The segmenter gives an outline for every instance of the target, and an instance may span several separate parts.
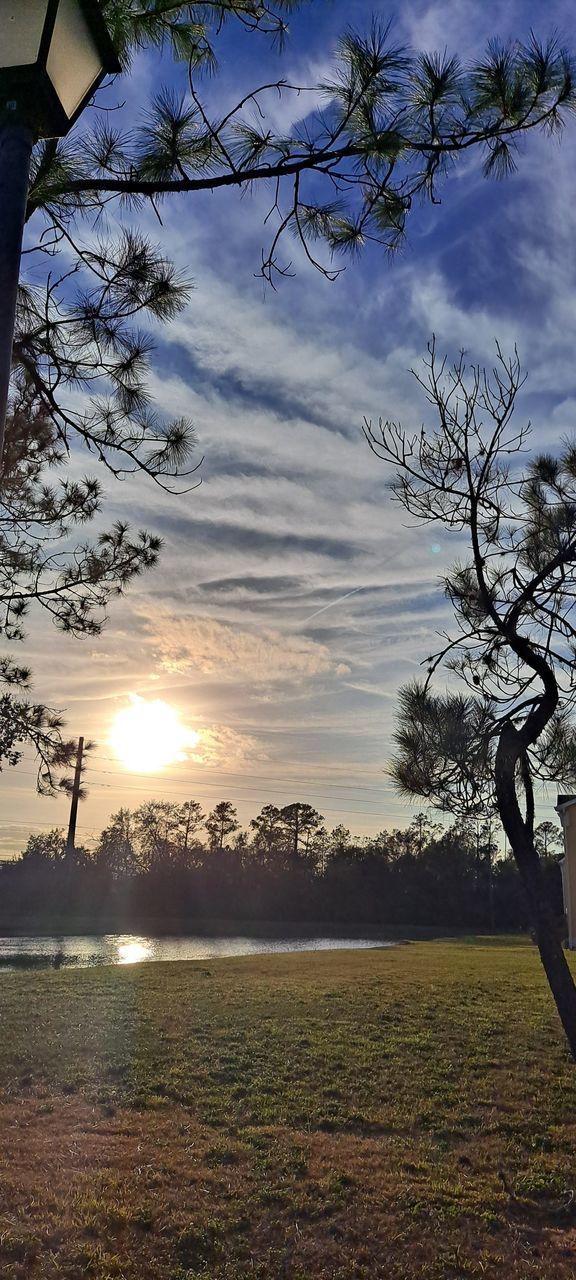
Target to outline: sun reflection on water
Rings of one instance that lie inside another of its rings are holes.
[[[149,944],[139,941],[132,941],[118,944],[118,964],[131,964],[143,961],[149,958],[152,953],[152,948]]]

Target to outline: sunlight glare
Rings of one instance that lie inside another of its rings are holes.
[[[151,948],[148,944],[137,941],[122,943],[118,944],[118,964],[130,964],[140,962],[146,960],[151,954]]]
[[[128,769],[138,772],[153,772],[166,766],[186,759],[186,750],[195,747],[201,738],[199,734],[183,725],[176,710],[160,700],[147,701],[133,694],[130,707],[118,713],[113,722],[109,743],[119,761]]]

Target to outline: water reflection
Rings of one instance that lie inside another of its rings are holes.
[[[49,936],[42,937],[0,938],[0,973],[4,970],[41,968],[86,967],[98,965],[129,965],[145,961],[172,961],[232,957],[245,955],[340,949],[359,949],[396,945],[381,938],[364,938],[296,937],[267,938],[233,935],[217,937],[188,936],[166,937],[118,934],[61,937]]]
[[[118,943],[118,964],[131,964],[144,961],[152,957],[152,949],[149,943],[141,939],[135,939],[130,941]]]

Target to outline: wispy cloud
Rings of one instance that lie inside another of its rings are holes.
[[[330,672],[343,675],[348,669],[345,664],[337,661],[327,647],[305,637],[287,636],[266,628],[248,630],[196,615],[175,616],[163,610],[146,610],[143,628],[163,669],[171,673],[183,674],[189,671],[196,671],[223,679],[247,675],[253,683],[303,679]]]

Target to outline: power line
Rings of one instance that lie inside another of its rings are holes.
[[[362,810],[346,808],[338,808],[322,805],[327,813],[349,814],[351,816],[365,816],[385,819],[389,814],[372,810]],[[94,781],[89,785],[114,792],[118,790],[133,792],[150,795],[150,789],[128,785],[118,789],[111,784]],[[250,800],[250,796],[239,796],[226,794],[225,798],[232,803],[241,803]],[[164,797],[183,798],[182,793],[165,791]],[[222,789],[218,788],[217,794],[223,794]],[[309,795],[314,795],[313,791],[305,793]],[[214,801],[217,796],[210,796]],[[269,794],[277,794],[276,790]]]
[[[238,792],[246,792],[259,794],[275,794],[303,789],[307,795],[322,799],[322,797],[348,800],[350,804],[361,802],[363,798],[352,795],[331,797],[327,792],[312,790],[300,782],[294,783],[278,783],[274,788],[262,787],[259,783],[245,785],[237,783],[231,784],[231,789]],[[189,793],[192,787],[201,791],[206,788],[215,789],[220,793],[226,790],[225,784],[213,781],[193,780],[189,783],[184,780],[166,779],[181,787],[184,792]],[[125,783],[120,779],[117,786],[110,783],[104,783],[94,780],[87,785],[104,787],[114,790],[126,790],[144,792],[149,791],[150,787],[138,787],[133,784]],[[150,775],[150,781],[151,785],[155,784],[164,787],[164,780],[161,775]],[[97,775],[115,776],[111,771],[99,770]],[[382,790],[374,788],[374,793],[382,795]],[[393,801],[392,804],[401,807],[400,802]],[[146,776],[144,775],[129,775],[133,776]],[[178,791],[171,794],[180,794]]]
[[[154,774],[126,769],[122,766],[123,772],[126,776],[147,778],[180,782],[187,782],[185,778],[161,774]],[[341,783],[325,781],[321,784],[327,787],[346,790],[352,788],[356,790],[365,790],[381,792],[382,788],[365,784]],[[268,774],[256,774],[251,772],[249,776],[257,780],[276,782],[282,784],[293,781],[295,785],[301,785],[297,779],[281,778]],[[220,777],[245,778],[246,774],[235,771],[219,770]],[[90,754],[89,760],[99,759],[111,763],[118,763],[114,757]],[[315,768],[333,767],[331,766],[317,765],[309,764],[310,772]],[[98,768],[97,773],[110,773],[115,772]],[[348,767],[339,764],[338,768]]]
[[[194,783],[200,793],[207,787],[212,788],[216,787],[218,794],[225,794],[226,798],[240,803],[258,798],[262,793],[276,795],[280,792],[297,789],[287,785],[279,785],[274,788],[264,788],[260,786],[245,786],[236,783],[231,790],[248,792],[248,795],[232,796],[226,791],[222,784],[209,781]],[[126,791],[149,794],[151,788],[137,786],[120,782],[118,786],[94,780],[87,785],[113,791]],[[378,811],[334,808],[322,805],[329,812],[347,813],[380,817],[386,816]],[[163,791],[166,796],[178,796],[190,793],[190,786],[182,779],[182,791],[167,790],[163,787]],[[327,793],[317,792],[304,788],[305,794],[321,800]],[[391,801],[388,807],[398,809],[403,813],[407,809],[398,801]],[[151,783],[156,782],[163,786],[163,779],[160,775],[151,775]],[[348,802],[351,806],[362,801],[350,796]],[[109,775],[110,771],[98,771]]]
[[[408,811],[397,802],[392,802],[387,811],[363,810],[322,805],[326,813],[331,813],[348,815],[350,818],[367,817],[385,820],[391,816],[390,809],[399,809],[403,814]],[[126,791],[149,795],[151,789],[126,785],[116,788],[111,784],[93,781],[89,785],[103,790],[116,791]],[[252,800],[250,796],[240,796],[228,794],[224,797],[232,803],[241,803]],[[184,799],[181,792],[164,791],[164,798]],[[32,823],[24,821],[17,823],[23,827],[30,825],[45,827],[46,823]],[[220,787],[217,794],[224,794]],[[306,791],[309,796],[317,793]],[[216,796],[210,796],[210,800],[216,800]],[[269,794],[277,794],[276,790]],[[6,822],[13,821],[6,818]]]
[[[29,827],[41,827],[45,832],[47,823],[45,822],[32,821],[28,819],[23,820],[9,816],[2,819],[3,824],[10,826],[14,826],[20,829],[26,829]],[[77,829],[88,831],[93,835],[99,833],[94,826],[86,826],[81,824],[77,824]],[[58,830],[63,824],[57,824]]]
[[[155,784],[161,787],[166,797],[172,796],[176,798],[184,794],[188,795],[192,787],[201,793],[208,789],[212,791],[216,788],[217,793],[239,802],[257,800],[261,794],[274,795],[302,788],[306,794],[320,800],[334,798],[325,790],[310,790],[303,782],[290,780],[279,782],[274,788],[268,788],[257,785],[235,783],[230,786],[232,791],[249,793],[245,795],[231,797],[226,784],[208,779],[185,779],[166,775],[139,773],[126,771],[126,776],[149,779],[150,786],[140,787],[123,781],[124,774],[117,774],[113,771],[99,769],[90,771],[89,788],[98,788],[121,792],[129,791],[148,795]],[[385,816],[378,811],[366,810],[331,808],[323,804],[327,811],[372,816]],[[407,807],[399,801],[391,800],[385,802],[388,810],[397,810],[405,814]],[[347,800],[349,805],[355,805],[365,798],[349,794],[336,798]],[[117,785],[97,780],[102,775],[119,779]],[[374,792],[382,798],[383,788],[368,787],[357,789]],[[175,783],[181,790],[166,789],[166,782]],[[34,772],[19,770],[20,775],[35,776]],[[339,790],[345,790],[343,784],[333,784]]]

